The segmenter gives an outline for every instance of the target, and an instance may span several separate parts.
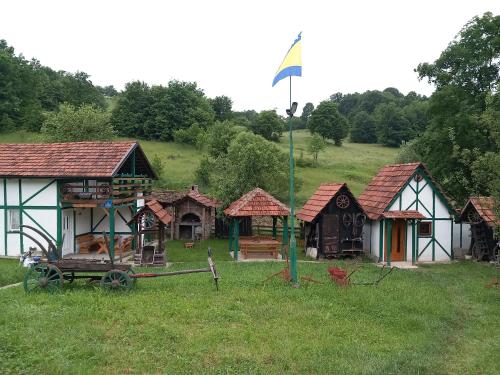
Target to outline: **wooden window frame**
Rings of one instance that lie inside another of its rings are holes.
[[[430,221],[422,221],[424,222],[419,222],[418,227],[418,237],[428,238],[432,237],[432,222]],[[428,229],[428,231],[426,231],[422,232],[422,226],[427,227]]]

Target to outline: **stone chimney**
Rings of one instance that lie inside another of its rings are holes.
[[[198,186],[199,185],[191,185],[191,192],[199,193]]]

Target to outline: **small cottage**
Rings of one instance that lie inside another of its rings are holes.
[[[498,239],[495,235],[495,228],[500,226],[500,219],[497,218],[494,212],[494,204],[495,202],[493,197],[471,197],[466,204],[463,209],[460,216],[461,220],[470,224],[472,237],[471,255],[474,259],[481,260],[493,260],[496,255],[494,251]]]
[[[364,227],[364,250],[380,262],[403,261],[409,261],[413,263],[423,261],[445,261],[453,259],[455,250],[459,246],[468,246],[468,225],[455,223],[456,213],[451,204],[450,200],[437,182],[433,179],[425,165],[421,163],[402,164],[388,165],[382,168],[372,180],[358,199],[369,219]]]
[[[355,255],[363,252],[363,243],[362,234],[366,216],[363,209],[350,191],[345,183],[325,183],[320,185],[316,191],[297,214],[297,218],[303,222],[304,249],[315,249],[316,258],[337,257],[344,255]]]
[[[0,255],[17,256],[32,247],[37,247],[36,243],[20,233],[28,225],[41,231],[53,241],[62,247],[62,256],[75,253],[108,252],[103,237],[103,232],[109,237],[110,251],[131,251],[133,232],[127,224],[136,212],[144,203],[144,197],[150,193],[152,181],[156,176],[138,143],[130,141],[122,142],[80,142],[33,144],[0,144]]]
[[[219,205],[218,201],[205,195],[200,192],[197,185],[192,185],[189,190],[185,192],[181,192],[169,190],[154,190],[152,197],[156,200],[168,211],[172,218],[172,222],[169,228],[169,235],[171,239],[182,240],[196,240],[207,239],[215,233],[216,210]]]

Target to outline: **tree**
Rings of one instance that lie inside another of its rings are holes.
[[[250,129],[256,134],[260,135],[268,140],[277,141],[282,134],[285,127],[284,120],[277,114],[275,110],[268,110],[266,111],[261,111],[258,115],[256,119],[250,124]]]
[[[420,63],[416,69],[420,79],[427,77],[430,83],[435,84],[438,90],[448,85],[452,85],[461,88],[470,95],[483,94],[487,92],[498,91],[500,76],[500,45],[499,41],[500,29],[500,16],[494,16],[489,11],[481,17],[476,16],[464,26],[455,39],[448,46],[434,63]]]
[[[112,114],[112,123],[121,135],[160,140],[173,140],[175,131],[181,129],[187,129],[196,123],[203,131],[213,124],[215,115],[211,104],[204,94],[202,90],[198,89],[197,84],[193,82],[174,81],[169,82],[167,87],[159,85],[150,87],[142,82],[134,82],[127,84],[124,91],[119,97]]]
[[[321,137],[317,134],[313,134],[313,135],[310,139],[308,145],[308,152],[313,156],[314,166],[318,166],[318,154],[322,151],[326,149],[326,143],[322,137]]]
[[[339,113],[337,104],[330,101],[322,101],[312,113],[308,122],[308,127],[311,133],[316,133],[324,138],[333,140],[336,146],[341,146],[343,139],[348,135],[348,126],[346,118]]]
[[[217,122],[208,130],[207,135],[205,139],[205,146],[208,152],[209,156],[216,158],[227,154],[229,146],[231,142],[240,131],[235,124],[229,121],[225,121],[223,122]]]
[[[497,39],[500,34],[500,16],[494,16],[490,13],[486,13],[481,17],[475,17],[467,23],[434,63],[422,63],[416,69],[420,79],[426,78],[437,87],[429,102],[428,114],[430,121],[423,135],[418,138],[412,146],[415,154],[419,155],[447,191],[462,203],[472,194],[480,193],[485,195],[494,194],[497,190],[490,185],[484,183],[486,175],[493,181],[498,181],[492,171],[497,161],[492,155],[500,153],[500,145],[497,141],[495,129],[500,121],[499,110],[500,99],[498,89],[500,66],[500,44]]]
[[[409,122],[404,116],[401,109],[397,107],[395,103],[389,103],[378,106],[374,114],[374,116],[376,123],[378,137],[378,142],[386,146],[393,147],[399,147],[403,141],[408,140],[408,132]]]
[[[311,103],[309,102],[304,105],[300,118],[302,122],[304,127],[308,126],[307,125],[307,122],[310,117],[310,116],[314,109],[314,105]]]
[[[199,182],[209,183],[211,191],[222,203],[224,208],[245,193],[256,187],[259,187],[278,197],[284,198],[288,197],[288,157],[273,143],[266,140],[262,137],[248,132],[239,132],[231,142],[225,155],[219,155],[216,159],[210,158],[204,158],[196,173]]]
[[[210,100],[213,110],[215,114],[215,120],[219,121],[223,121],[231,119],[232,115],[232,106],[233,102],[229,97],[225,96],[218,96]]]
[[[111,123],[120,136],[145,138],[145,133],[144,124],[148,122],[149,115],[148,111],[152,103],[152,97],[150,88],[145,82],[135,81],[126,84],[124,91],[119,96],[111,115]]]
[[[80,107],[76,107],[69,104],[62,104],[57,112],[51,112],[46,115],[46,118],[42,125],[41,132],[44,139],[49,142],[65,142],[107,140],[112,139],[115,133],[109,119],[109,115],[101,109],[94,106],[85,104]]]
[[[375,122],[372,116],[365,111],[361,111],[356,113],[353,117],[351,121],[351,127],[350,138],[352,142],[357,143],[377,143],[376,126]]]
[[[110,97],[113,97],[117,95],[118,95],[118,91],[115,89],[113,85],[109,85],[107,86],[102,87],[100,86],[96,86],[96,87],[100,93],[101,92],[104,96]]]

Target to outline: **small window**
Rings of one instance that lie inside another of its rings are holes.
[[[19,230],[20,226],[20,211],[18,210],[9,210],[9,226],[8,224],[9,230]]]
[[[432,235],[432,223],[430,222],[420,222],[420,223],[418,227],[418,236],[421,237],[431,237]]]

